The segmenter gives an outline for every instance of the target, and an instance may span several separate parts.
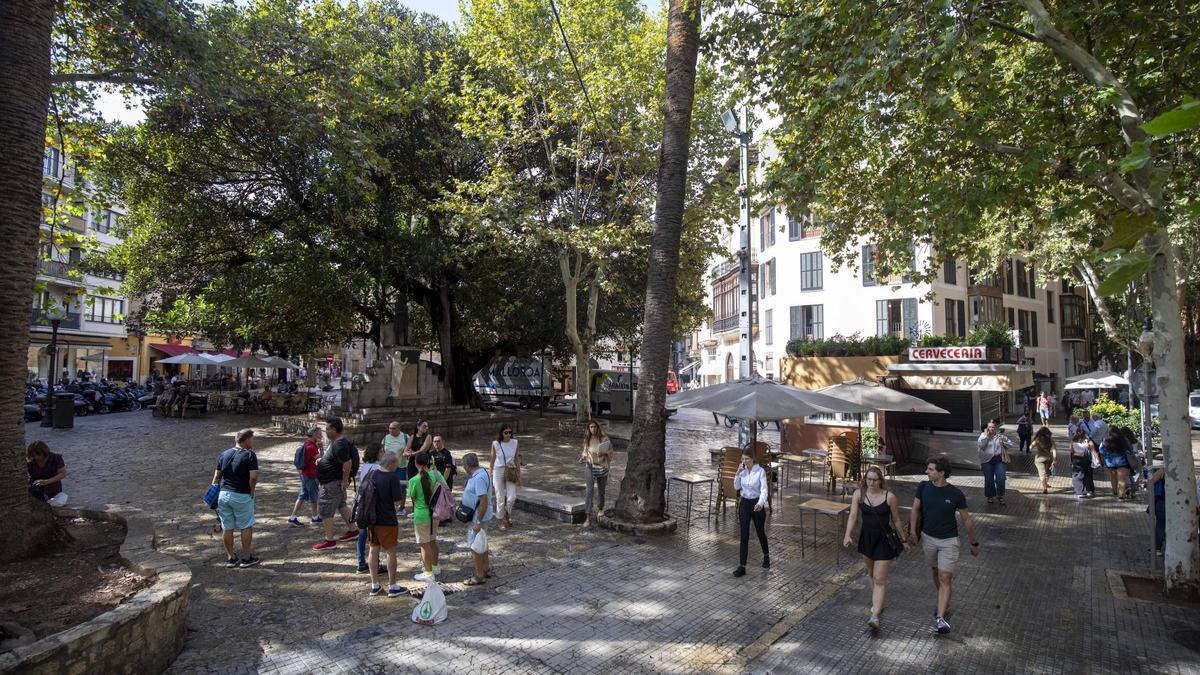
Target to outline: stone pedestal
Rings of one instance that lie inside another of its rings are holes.
[[[419,399],[426,393],[421,390],[419,382],[420,361],[418,350],[410,347],[391,347],[382,353],[380,358],[368,365],[363,374],[354,376],[350,381],[348,388],[343,390],[343,410],[356,411],[368,408],[381,408],[391,406],[398,399]]]

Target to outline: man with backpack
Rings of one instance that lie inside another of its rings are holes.
[[[396,472],[399,462],[397,454],[389,449],[380,460],[378,468],[373,468],[363,477],[355,503],[353,516],[358,526],[367,528],[369,546],[368,563],[371,579],[369,595],[375,596],[381,593],[379,559],[381,550],[387,553],[386,566],[388,577],[388,597],[396,597],[404,593],[406,589],[397,584],[397,564],[396,549],[398,541],[398,521],[395,504],[400,501],[404,492],[401,480]]]
[[[254,492],[258,479],[257,455],[252,451],[254,434],[252,429],[243,429],[237,433],[235,446],[226,450],[220,455],[212,480],[212,485],[220,485],[220,492],[217,504],[217,510],[223,532],[223,543],[228,556],[226,568],[246,568],[258,565],[262,560],[252,554],[252,530],[255,520]],[[241,533],[242,555],[240,559],[234,553],[234,530]]]
[[[311,505],[311,515],[308,522],[315,524],[321,522],[318,512],[318,502],[320,487],[317,475],[317,460],[320,453],[320,440],[321,430],[317,427],[313,427],[307,430],[306,441],[295,449],[293,463],[299,474],[301,483],[301,491],[288,520],[289,524],[294,527],[302,527],[303,523],[299,520],[298,515],[303,504],[307,502]]]
[[[317,463],[317,474],[320,485],[318,511],[324,527],[324,539],[313,546],[314,550],[322,551],[336,548],[338,541],[349,541],[358,537],[358,529],[352,525],[350,509],[347,504],[347,492],[350,482],[350,478],[359,463],[358,452],[353,443],[343,436],[344,425],[340,418],[334,417],[327,421],[325,433],[331,442]],[[333,533],[333,519],[335,515],[340,515],[347,526],[347,531],[335,540]]]

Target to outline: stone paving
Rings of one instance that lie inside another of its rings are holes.
[[[520,513],[513,531],[492,536],[496,578],[483,588],[460,587],[470,565],[466,553],[449,543],[462,537],[461,527],[440,531],[451,618],[437,627],[416,626],[408,619],[415,600],[368,597],[366,576],[355,574],[352,544],[321,555],[311,550],[316,528],[289,528],[285,521],[298,487],[290,457],[298,439],[260,429],[256,447],[261,463],[255,548],[265,561],[260,569],[226,570],[213,514],[199,501],[219,451],[230,445],[237,427],[268,425],[267,419],[241,416],[166,421],[134,413],[82,418],[71,432],[27,426],[27,438],[46,438],[68,463],[67,491],[76,505],[132,504],[145,510],[159,522],[163,548],[189,561],[196,581],[187,645],[170,672],[354,672],[695,672],[892,671],[1200,672],[1200,654],[1181,645],[1184,630],[1200,626],[1200,611],[1113,598],[1104,570],[1146,571],[1143,533],[1149,521],[1141,506],[1105,499],[1079,504],[1070,496],[1066,478],[1054,478],[1055,494],[1034,496],[1035,477],[1012,476],[1008,507],[983,507],[979,476],[956,477],[977,513],[984,553],[961,562],[949,637],[931,636],[932,588],[918,554],[904,557],[893,572],[884,632],[873,639],[864,628],[869,596],[857,557],[835,548],[842,537],[826,519],[818,523],[818,548],[800,557],[798,503],[804,496],[794,481],[769,520],[773,569],[762,570],[753,543],[748,576],[738,581],[729,575],[736,562],[736,521],[733,515],[705,520],[707,489],[698,490],[689,525],[667,539],[629,538]],[[522,437],[526,483],[557,492],[580,491],[576,441],[556,432],[561,415],[549,414]],[[710,414],[684,410],[668,426],[668,473],[687,470],[715,473],[706,449],[733,442],[735,432],[714,425]],[[448,440],[456,455],[487,449],[488,439]],[[400,550],[402,567],[416,571],[416,546],[407,532]],[[624,454],[616,454],[609,503],[616,498]],[[910,501],[916,476],[896,481],[903,503]],[[682,491],[672,490],[672,511],[682,513]],[[767,442],[778,443],[774,429],[762,433]]]

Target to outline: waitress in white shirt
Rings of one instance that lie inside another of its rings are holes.
[[[744,577],[748,553],[750,524],[752,520],[762,549],[763,557],[762,567],[770,568],[770,562],[767,539],[765,533],[766,506],[769,494],[766,474],[762,467],[756,464],[754,460],[753,450],[749,448],[743,451],[741,464],[734,480],[734,488],[740,492],[738,512],[740,531],[739,565],[732,574],[736,577]]]

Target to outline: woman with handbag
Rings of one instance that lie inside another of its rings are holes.
[[[491,444],[491,463],[497,497],[496,514],[501,519],[500,530],[505,532],[511,525],[511,512],[515,507],[520,479],[520,462],[518,442],[514,437],[511,425],[507,424],[501,425],[497,439]]]
[[[603,514],[605,505],[605,494],[612,453],[610,440],[596,421],[590,421],[587,426],[587,435],[583,443],[579,463],[585,465],[584,477],[586,488],[586,496],[587,528],[594,528],[597,522],[597,514]],[[595,491],[596,501],[592,499]]]
[[[853,528],[861,517],[862,523],[858,539],[858,549],[864,560],[872,593],[871,615],[867,624],[872,631],[880,628],[880,616],[884,608],[887,578],[892,561],[902,553],[910,549],[910,543],[897,533],[904,531],[900,518],[897,498],[887,488],[882,470],[877,466],[870,466],[865,470],[860,486],[853,495],[843,543],[846,548],[853,543],[852,534]]]
[[[1072,485],[1078,499],[1092,498],[1095,488],[1093,471],[1098,462],[1098,454],[1094,444],[1083,425],[1076,427],[1070,446],[1072,473]]]

